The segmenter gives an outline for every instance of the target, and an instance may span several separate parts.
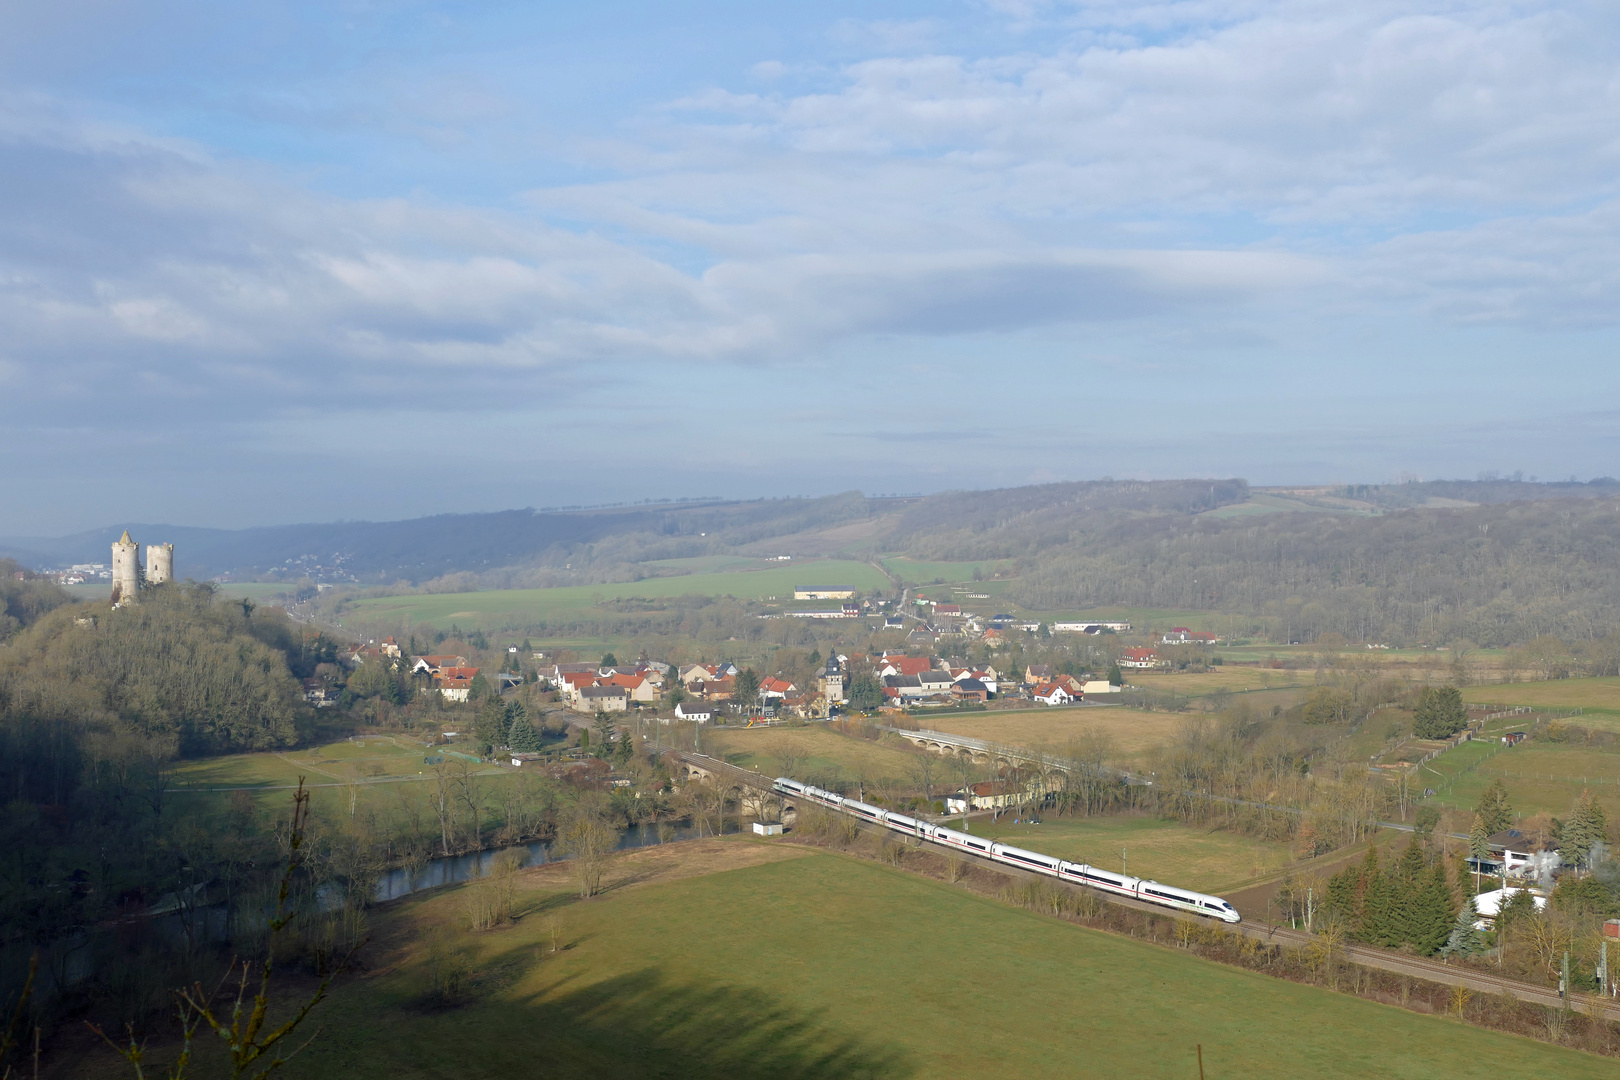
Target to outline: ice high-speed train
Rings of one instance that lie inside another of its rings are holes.
[[[1149,880],[1126,876],[992,841],[895,813],[781,776],[772,784],[778,792],[799,797],[908,835],[992,859],[1025,870],[1046,874],[1067,882],[1087,886],[1104,893],[1185,911],[1230,923],[1238,923],[1242,919],[1232,905],[1220,897],[1189,891]]]

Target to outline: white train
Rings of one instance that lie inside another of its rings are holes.
[[[1080,885],[1106,893],[1192,913],[1234,924],[1241,922],[1241,915],[1223,898],[1169,886],[1151,880],[1132,877],[995,842],[895,813],[781,776],[774,781],[775,790],[832,808],[905,834]]]

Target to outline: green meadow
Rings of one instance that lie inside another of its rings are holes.
[[[586,902],[573,897],[562,867],[524,873],[515,926],[477,935],[460,930],[465,886],[405,901],[375,915],[370,963],[318,1010],[319,1037],[282,1074],[290,1078],[547,1077],[783,1078],[1064,1077],[1197,1077],[1199,1045],[1207,1080],[1326,1078],[1433,1080],[1514,1076],[1613,1077],[1615,1062],[1207,962],[1180,951],[1066,924],[938,882],[835,854],[743,841],[672,846],[623,858],[609,868],[609,892]],[[449,1004],[429,996],[435,974],[453,968],[464,973],[462,993]]]
[[[657,601],[688,595],[791,602],[795,585],[848,585],[864,592],[886,588],[889,582],[877,568],[865,563],[840,560],[819,560],[759,570],[703,573],[645,579],[641,581],[544,589],[529,589],[370,598],[352,602],[345,615],[367,621],[429,624],[443,628],[454,622],[468,629],[500,630],[539,626],[587,617],[603,601],[642,599]]]
[[[1124,872],[1199,891],[1221,893],[1284,870],[1294,861],[1288,846],[1224,831],[1215,831],[1149,817],[1042,818],[1039,824],[1017,824],[1009,816],[997,822],[972,820],[971,832],[1027,849],[1117,872]]]

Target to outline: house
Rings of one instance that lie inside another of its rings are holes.
[[[852,586],[834,585],[832,586],[794,586],[794,600],[853,600],[857,592]]]
[[[695,682],[688,687],[688,692],[695,697],[702,700],[715,701],[732,699],[735,685],[735,678],[727,677],[722,679]]]
[[[632,702],[644,704],[657,701],[659,696],[657,688],[647,675],[616,672],[596,681],[596,686],[620,687],[624,689],[628,698]]]
[[[431,676],[439,674],[440,670],[445,667],[459,667],[468,665],[468,659],[463,656],[443,654],[412,656],[411,675],[425,674]]]
[[[790,681],[773,676],[769,676],[761,680],[759,694],[762,699],[771,700],[781,700],[798,694],[798,688]]]
[[[884,625],[884,629],[898,629],[903,628],[904,620],[902,616],[896,615],[885,616]]]
[[[1124,650],[1119,657],[1117,662],[1121,668],[1144,669],[1154,669],[1162,666],[1162,661],[1158,653],[1150,648],[1135,647]]]
[[[1183,644],[1192,644],[1213,645],[1217,640],[1217,635],[1207,632],[1196,632],[1184,627],[1176,627],[1161,635],[1161,643],[1166,645]]]
[[[738,674],[740,670],[736,665],[728,662],[712,665],[694,664],[682,669],[678,676],[680,682],[689,688],[696,683],[722,680]]]
[[[393,636],[388,636],[378,647],[378,651],[383,654],[395,659],[401,658],[402,652],[396,640]]]
[[[987,687],[982,681],[972,678],[967,678],[953,682],[950,691],[953,698],[964,701],[983,702],[987,701],[990,693]]]
[[[571,704],[576,711],[592,713],[599,712],[622,712],[627,710],[629,705],[629,695],[623,686],[587,686],[580,689],[575,699]]]
[[[1036,686],[1031,695],[1033,699],[1047,705],[1059,705],[1072,703],[1076,697],[1062,685],[1055,682],[1045,682]]]
[[[950,669],[953,681],[958,683],[971,679],[980,682],[986,689],[987,693],[994,695],[998,690],[998,677],[993,667],[986,666],[981,668],[960,667],[954,666]]]
[[[902,655],[886,655],[875,673],[880,678],[892,675],[919,676],[935,668],[931,658]]]
[[[919,672],[916,677],[925,693],[942,693],[948,691],[953,682],[953,675],[947,670],[930,667]]]
[[[572,703],[577,700],[579,693],[584,689],[595,686],[599,677],[592,671],[579,672],[571,671],[561,675],[557,683],[557,687],[561,697],[565,702]]]
[[[999,779],[994,781],[980,782],[947,796],[946,803],[948,813],[961,813],[966,809],[981,809],[1002,808],[1028,801],[1029,796],[1020,782],[1009,779]]]
[[[883,677],[881,682],[887,696],[892,696],[900,699],[904,699],[923,696],[925,692],[917,675],[889,675]],[[893,695],[888,694],[892,689]]]
[[[1131,632],[1131,624],[1127,622],[1113,622],[1087,621],[1085,622],[1053,622],[1050,626],[1052,633],[1078,633],[1090,635],[1097,635],[1105,632],[1118,634]]]
[[[302,680],[303,694],[305,701],[317,707],[324,707],[336,704],[336,695],[331,694],[325,683],[317,678],[307,678]]]
[[[962,610],[959,605],[939,603],[934,606],[934,615],[937,617],[962,617]]]
[[[462,666],[445,666],[432,680],[431,686],[439,691],[444,698],[451,701],[464,702],[468,700],[472,681],[480,673],[478,668]]]
[[[1487,841],[1492,857],[1485,860],[1468,860],[1479,872],[1501,874],[1523,880],[1534,880],[1550,884],[1553,872],[1562,865],[1562,859],[1556,849],[1556,844],[1553,840],[1544,841],[1511,828],[1488,837]]]
[[[1032,664],[1027,667],[1023,682],[1030,684],[1038,684],[1051,681],[1053,674],[1049,665],[1041,664]]]
[[[1475,911],[1479,917],[1474,924],[1477,929],[1488,930],[1492,928],[1503,907],[1515,894],[1529,891],[1521,888],[1504,888],[1481,893],[1474,896]],[[1531,892],[1532,901],[1537,912],[1544,910],[1548,901],[1546,896]]]
[[[712,706],[697,702],[683,701],[675,706],[675,716],[682,720],[706,723],[712,720],[713,714]]]

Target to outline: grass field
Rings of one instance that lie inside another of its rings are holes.
[[[1092,729],[1105,732],[1123,757],[1130,757],[1163,743],[1196,715],[1141,711],[1119,707],[1095,708],[1063,708],[1059,707],[984,713],[945,714],[915,718],[920,727],[1036,749],[1047,748],[1060,751],[1070,742]]]
[[[517,629],[583,617],[600,601],[624,599],[661,600],[685,595],[724,596],[752,599],[792,599],[794,586],[846,584],[863,591],[882,589],[888,582],[876,568],[864,563],[839,560],[819,560],[765,570],[712,573],[655,578],[634,582],[546,589],[510,590],[371,598],[355,601],[349,609],[350,616],[363,620],[387,620],[445,627],[452,624],[488,630]]]
[[[987,579],[997,573],[1010,571],[1014,565],[1014,559],[998,559],[962,562],[935,562],[914,560],[903,556],[892,556],[881,559],[883,566],[893,575],[908,582],[926,585],[937,580],[945,582],[971,582],[975,571]]]
[[[916,754],[863,739],[838,734],[823,727],[801,728],[763,728],[710,731],[703,736],[704,751],[738,766],[776,775],[781,759],[780,748],[788,747],[803,760],[798,772],[804,776],[836,778],[850,784],[861,778],[869,782],[884,777],[906,779],[911,775]]]
[[[1586,711],[1620,716],[1620,677],[1602,677],[1477,686],[1463,689],[1464,701],[1497,704],[1534,706],[1553,709],[1581,708]]]
[[[305,778],[317,817],[336,822],[349,817],[349,799],[353,793],[356,811],[397,822],[428,813],[427,804],[433,787],[431,771],[424,762],[425,748],[402,736],[375,736],[287,752],[241,754],[179,763],[172,802],[180,812],[200,815],[205,820],[223,819],[230,795],[217,789],[248,788],[261,816],[285,818],[293,798],[286,788]],[[447,757],[455,768],[463,764],[479,776],[478,785],[499,787],[519,780],[518,770]],[[351,792],[347,780],[363,781]]]
[[[376,917],[371,961],[364,976],[341,985],[317,1016],[321,1036],[286,1067],[286,1077],[407,1080],[419,1077],[757,1078],[1086,1077],[1196,1077],[1198,1044],[1209,1080],[1364,1077],[1435,1080],[1513,1076],[1612,1077],[1615,1062],[1209,963],[1175,950],[1063,924],[936,882],[842,856],[742,841],[708,841],[632,854],[614,863],[609,880],[626,882],[591,902],[571,899],[563,866],[525,873],[517,925],[481,936],[457,932],[463,889],[406,901]],[[472,975],[463,1003],[446,1008],[425,999],[433,941],[439,931],[452,934],[438,955],[460,954]],[[556,919],[566,948],[549,953],[547,919]]]
[[[1124,865],[1134,875],[1149,877],[1168,884],[1215,893],[1230,890],[1286,868],[1293,860],[1287,845],[1250,838],[1232,832],[1205,830],[1154,817],[1043,818],[1039,825],[1016,824],[1009,818],[997,822],[973,821],[972,832],[1072,861],[1080,861],[1119,873]]]
[[[1546,742],[1538,739],[1510,748],[1482,740],[1468,743],[1429,762],[1419,771],[1424,785],[1438,789],[1431,801],[1442,807],[1466,811],[1477,805],[1485,787],[1498,777],[1502,780],[1515,812],[1523,817],[1544,813],[1565,817],[1583,790],[1589,790],[1604,806],[1611,821],[1620,813],[1620,754],[1586,747]]]
[[[1205,672],[1152,674],[1131,672],[1130,684],[1149,690],[1174,693],[1189,696],[1205,696],[1218,690],[1242,692],[1298,687],[1312,685],[1314,672],[1307,670],[1264,669],[1248,667],[1216,667]]]

